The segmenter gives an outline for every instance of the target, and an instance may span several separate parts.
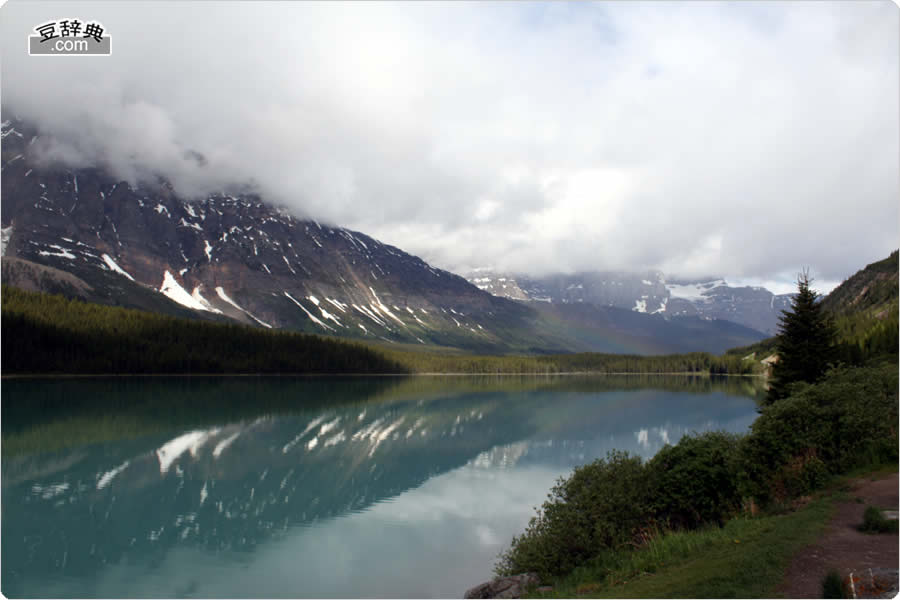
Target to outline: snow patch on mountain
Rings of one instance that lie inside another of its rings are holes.
[[[334,329],[316,317],[311,313],[297,300],[290,295],[287,291],[283,291],[284,295],[295,303],[299,307],[304,311],[304,312],[313,322],[329,331],[335,331]]]
[[[324,318],[332,321],[341,327],[345,327],[336,316],[328,312],[324,307],[320,306],[319,308],[320,312]]]
[[[221,286],[217,286],[215,289],[218,296],[223,300],[232,306],[241,311],[263,326],[272,329],[271,325],[261,320],[240,306],[229,297]]]
[[[67,249],[55,244],[47,244],[49,247],[57,249],[60,252],[43,251],[39,251],[38,254],[42,256],[52,256],[64,258],[71,260],[77,257]]]
[[[661,314],[665,313],[666,307],[668,302],[668,298],[663,298],[661,302],[660,307],[652,312],[651,314]]]
[[[669,292],[671,297],[680,298],[694,302],[710,302],[708,295],[710,290],[720,286],[727,286],[725,279],[718,279],[713,281],[685,284],[666,284],[666,288]]]
[[[13,232],[13,226],[11,225],[7,227],[0,229],[0,256],[5,256],[8,243],[10,239]]]
[[[205,306],[208,311],[215,313],[222,314],[222,311],[213,307],[201,294],[200,290],[202,286],[196,286],[192,292],[192,297],[204,306]]]
[[[199,231],[203,231],[202,227],[198,224],[194,223],[189,223],[182,217],[179,224],[184,227],[188,227],[193,228]]]
[[[341,302],[334,299],[328,298],[326,296],[326,300],[343,312],[346,313],[347,309],[347,305]]]
[[[104,253],[102,256],[103,261],[108,265],[111,270],[120,274],[132,281],[135,281],[133,277],[118,265],[109,255]]]
[[[375,322],[383,327],[387,327],[386,323],[380,319],[370,310],[364,306],[359,306],[354,303],[350,305],[359,312],[366,316]]]
[[[164,279],[159,291],[177,303],[191,309],[211,312],[211,308],[203,303],[199,301],[190,294],[181,286],[170,272],[167,269],[164,274]]]
[[[383,313],[390,317],[402,325],[406,327],[406,323],[401,320],[401,319],[391,312],[387,306],[383,304],[372,287],[370,285],[369,288],[375,298],[377,304],[377,308],[374,304],[370,304],[370,305],[374,311],[378,313],[380,308],[380,313]]]

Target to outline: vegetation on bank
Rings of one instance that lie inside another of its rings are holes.
[[[758,513],[779,514],[796,499],[823,487],[833,476],[863,465],[893,464],[897,462],[898,371],[895,363],[868,367],[835,369],[817,384],[799,384],[792,395],[762,409],[749,434],[742,436],[717,432],[684,437],[677,445],[666,447],[649,461],[618,452],[576,469],[570,478],[560,480],[522,535],[516,537],[497,565],[498,573],[538,572],[545,578],[564,576],[589,563],[602,570],[609,561],[619,561],[634,548],[646,549],[652,540],[667,532],[680,532],[719,526],[734,518]]]
[[[836,476],[864,465],[898,465],[898,350],[896,345],[880,351],[862,348],[853,364],[841,364],[836,358],[836,333],[829,315],[824,315],[807,279],[801,275],[791,311],[786,311],[776,343],[781,359],[775,373],[775,382],[749,433],[742,436],[716,432],[687,436],[674,446],[667,446],[648,461],[616,451],[590,464],[577,468],[569,478],[560,480],[524,531],[501,556],[495,570],[502,574],[532,571],[564,583],[588,571],[598,587],[614,585],[617,568],[653,553],[653,548],[684,534],[695,540],[734,528],[749,517],[760,514],[770,519],[789,510],[801,499],[821,489]],[[705,585],[709,585],[708,571],[721,557],[699,554],[712,564],[702,563]],[[769,595],[724,589],[715,596]],[[710,596],[708,587],[701,593],[686,590],[685,596]],[[624,596],[624,589],[616,588],[611,595]],[[661,595],[646,589],[642,595]]]
[[[833,494],[826,494],[797,511],[753,518],[744,516],[729,520],[724,526],[709,525],[693,530],[653,530],[644,543],[623,551],[608,551],[595,557],[569,574],[554,581],[553,592],[543,597],[575,598],[580,597],[646,598],[759,598],[774,597],[784,565],[795,552],[814,539],[824,528],[833,506]]]
[[[459,355],[431,352],[398,351],[381,346],[381,350],[385,356],[403,365],[412,373],[455,373],[478,374],[517,373],[549,374],[560,373],[637,373],[660,374],[739,374],[744,375],[760,373],[759,366],[732,356],[722,357],[704,353],[652,356],[593,353],[581,353],[533,356]]]
[[[246,326],[182,319],[137,310],[112,307],[4,286],[2,309],[3,342],[2,367],[3,374],[39,374],[264,373],[383,373],[550,374],[567,372],[624,373],[754,374],[759,366],[734,356],[719,357],[704,353],[661,356],[647,356],[588,353],[535,356],[478,356],[396,349],[383,345],[365,344],[305,334],[265,330]]]

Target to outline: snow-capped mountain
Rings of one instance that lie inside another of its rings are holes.
[[[669,280],[662,272],[656,271],[641,273],[614,272],[590,272],[567,275],[557,274],[540,277],[530,277],[526,275],[499,273],[489,269],[479,269],[467,275],[467,279],[479,288],[501,297],[559,304],[584,303],[626,309],[641,313],[661,314],[667,317],[693,316],[708,319],[729,320],[771,335],[776,332],[779,313],[789,305],[791,294],[776,295],[761,287],[733,286],[720,277],[697,280]]]
[[[225,318],[269,328],[286,328],[317,333],[426,344],[488,346],[502,343],[495,329],[498,320],[508,326],[521,327],[530,310],[478,290],[459,277],[361,233],[298,218],[284,210],[271,207],[255,194],[217,193],[193,201],[180,197],[165,180],[134,186],[95,168],[72,170],[39,164],[29,158],[29,146],[40,134],[26,124],[4,121],[2,210],[4,255],[54,268],[74,275],[112,302],[144,307],[136,287],[153,290],[186,310],[211,318]]]
[[[576,317],[555,315],[551,323],[531,305],[492,295],[456,275],[434,267],[400,249],[346,228],[302,218],[268,204],[255,193],[222,191],[191,199],[180,196],[162,176],[154,182],[134,184],[117,179],[102,167],[72,168],[40,161],[32,150],[35,140],[50,135],[27,123],[7,118],[1,126],[3,283],[82,297],[91,301],[214,320],[236,321],[265,328],[283,328],[320,334],[423,345],[451,346],[486,352],[527,351],[626,351],[653,353],[705,350],[717,352],[758,339],[757,333],[711,323],[704,326],[709,336],[685,336],[679,326],[653,321],[617,326],[623,319],[616,313],[591,316],[592,336],[574,336],[558,323]]]
[[[778,321],[782,311],[789,307],[792,294],[774,294],[763,287],[755,286],[732,286],[723,278],[701,281],[686,281],[670,282],[666,285],[670,298],[666,313],[673,315],[695,315],[737,322],[771,335],[777,333]]]

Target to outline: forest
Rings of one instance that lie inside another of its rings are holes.
[[[195,321],[135,310],[91,304],[61,296],[29,292],[4,285],[2,307],[2,374],[191,374],[256,373],[260,374],[403,373],[408,369],[376,351],[363,345],[289,332],[274,332],[246,326]]]
[[[515,355],[491,356],[464,355],[436,351],[424,352],[392,348],[385,344],[361,344],[313,335],[260,329],[246,326],[188,320],[130,309],[93,304],[61,296],[26,291],[4,286],[2,309],[2,368],[4,375],[21,374],[382,374],[443,373],[489,374],[510,373],[633,373],[754,374],[760,371],[758,363],[732,355],[718,357],[707,353],[655,356],[585,353],[530,356]]]

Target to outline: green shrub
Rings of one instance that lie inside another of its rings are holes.
[[[884,517],[881,510],[872,506],[866,508],[863,517],[863,524],[859,527],[860,531],[867,533],[886,533],[898,531],[898,520],[889,520]]]
[[[799,384],[792,387],[792,395],[764,408],[741,445],[741,492],[765,504],[808,493],[824,484],[831,473],[843,472],[857,466],[897,462],[897,369],[895,365],[851,369],[843,368],[831,370],[821,382],[814,385]]]
[[[807,457],[798,468],[792,478],[787,482],[787,492],[790,496],[794,497],[808,494],[813,491],[824,487],[828,481],[830,473],[825,463],[814,454]]]
[[[752,433],[743,440],[740,449],[742,469],[741,490],[744,496],[754,497],[763,504],[784,499],[789,493],[786,488],[794,488],[792,481],[826,440],[825,424],[830,422],[824,411],[818,405],[807,398],[792,396],[781,400],[764,409],[751,428]]]
[[[570,478],[559,481],[522,536],[514,537],[511,548],[502,554],[496,569],[499,574],[533,571],[545,576],[564,574],[589,561],[599,569],[616,565],[616,554],[627,544],[652,545],[654,535],[669,528],[692,529],[708,523],[720,523],[738,510],[743,502],[787,509],[793,499],[825,486],[832,473],[845,472],[853,467],[897,463],[898,368],[892,363],[878,366],[833,369],[817,384],[795,384],[789,387],[790,396],[764,408],[746,437],[718,432],[687,436],[674,446],[667,446],[646,464],[626,453],[612,452],[606,458],[576,469]]]
[[[708,522],[721,523],[740,507],[740,496],[737,485],[737,464],[738,436],[723,431],[683,437],[677,445],[664,447],[647,465],[652,500],[650,504],[656,519],[676,528],[693,528]]]
[[[846,598],[847,596],[841,576],[834,568],[828,571],[822,583],[822,598],[829,599],[833,599]]]
[[[606,550],[618,548],[630,541],[637,530],[649,522],[651,514],[648,502],[648,488],[647,475],[640,458],[624,452],[614,451],[590,464],[576,468],[568,479],[560,479],[537,514],[521,536],[514,537],[510,549],[501,555],[496,570],[500,575],[532,571],[544,576],[566,573],[578,565]]]

